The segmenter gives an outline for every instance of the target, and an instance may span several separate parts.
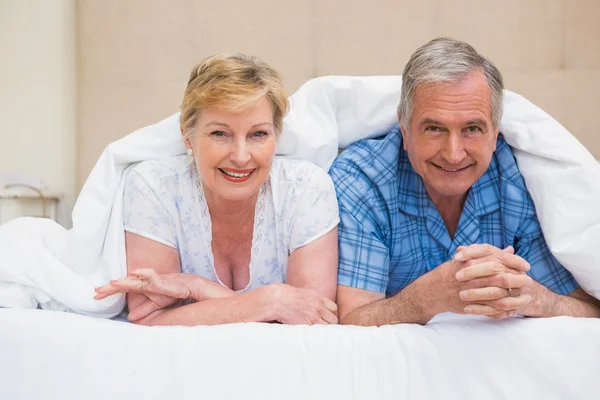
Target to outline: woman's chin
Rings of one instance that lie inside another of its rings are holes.
[[[261,174],[256,175],[252,174],[249,179],[242,181],[233,181],[229,179],[225,179],[223,176],[217,175],[214,180],[203,179],[203,183],[205,194],[210,194],[210,197],[214,197],[226,201],[244,201],[253,198],[258,192],[268,177]]]
[[[215,193],[217,196],[225,200],[232,201],[244,201],[249,199],[257,193],[260,189],[260,185],[252,184],[240,184],[224,183],[220,184]]]

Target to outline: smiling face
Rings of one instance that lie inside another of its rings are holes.
[[[416,88],[413,103],[413,107],[409,127],[403,127],[402,131],[404,147],[408,154],[412,167],[423,180],[427,192],[435,204],[440,200],[465,196],[470,187],[481,177],[488,167],[495,149],[498,131],[493,128],[491,109],[491,91],[484,74],[480,71],[474,71],[459,81],[446,83],[423,83]]]
[[[275,153],[276,139],[273,118],[273,107],[268,98],[264,97],[254,105],[241,112],[233,112],[217,107],[200,110],[193,137],[185,145],[192,148],[197,168],[205,190],[216,197],[232,201],[246,201],[256,194],[269,175]]]

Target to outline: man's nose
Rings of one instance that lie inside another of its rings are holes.
[[[465,158],[466,154],[464,147],[464,138],[460,132],[451,132],[448,136],[441,154],[442,158],[450,164],[454,165],[458,165]]]

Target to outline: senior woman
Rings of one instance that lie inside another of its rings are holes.
[[[133,168],[126,179],[124,197],[124,220],[128,276],[96,289],[96,299],[101,299],[119,292],[127,293],[130,320],[143,325],[210,325],[236,322],[273,321],[289,324],[337,323],[335,299],[337,275],[337,225],[339,221],[335,190],[327,173],[308,161],[275,158],[275,147],[288,106],[280,75],[272,68],[256,58],[242,55],[218,55],[208,58],[193,68],[181,105],[181,130],[187,153],[176,157],[144,161]]]

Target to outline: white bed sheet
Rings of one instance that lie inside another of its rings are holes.
[[[600,371],[600,320],[567,318],[537,319],[515,318],[498,322],[487,319],[443,314],[426,326],[404,325],[371,328],[336,326],[288,326],[264,324],[237,324],[212,327],[144,327],[127,323],[53,311],[10,309],[0,309],[0,399],[145,399],[346,399],[596,399],[600,397],[597,382]]]

